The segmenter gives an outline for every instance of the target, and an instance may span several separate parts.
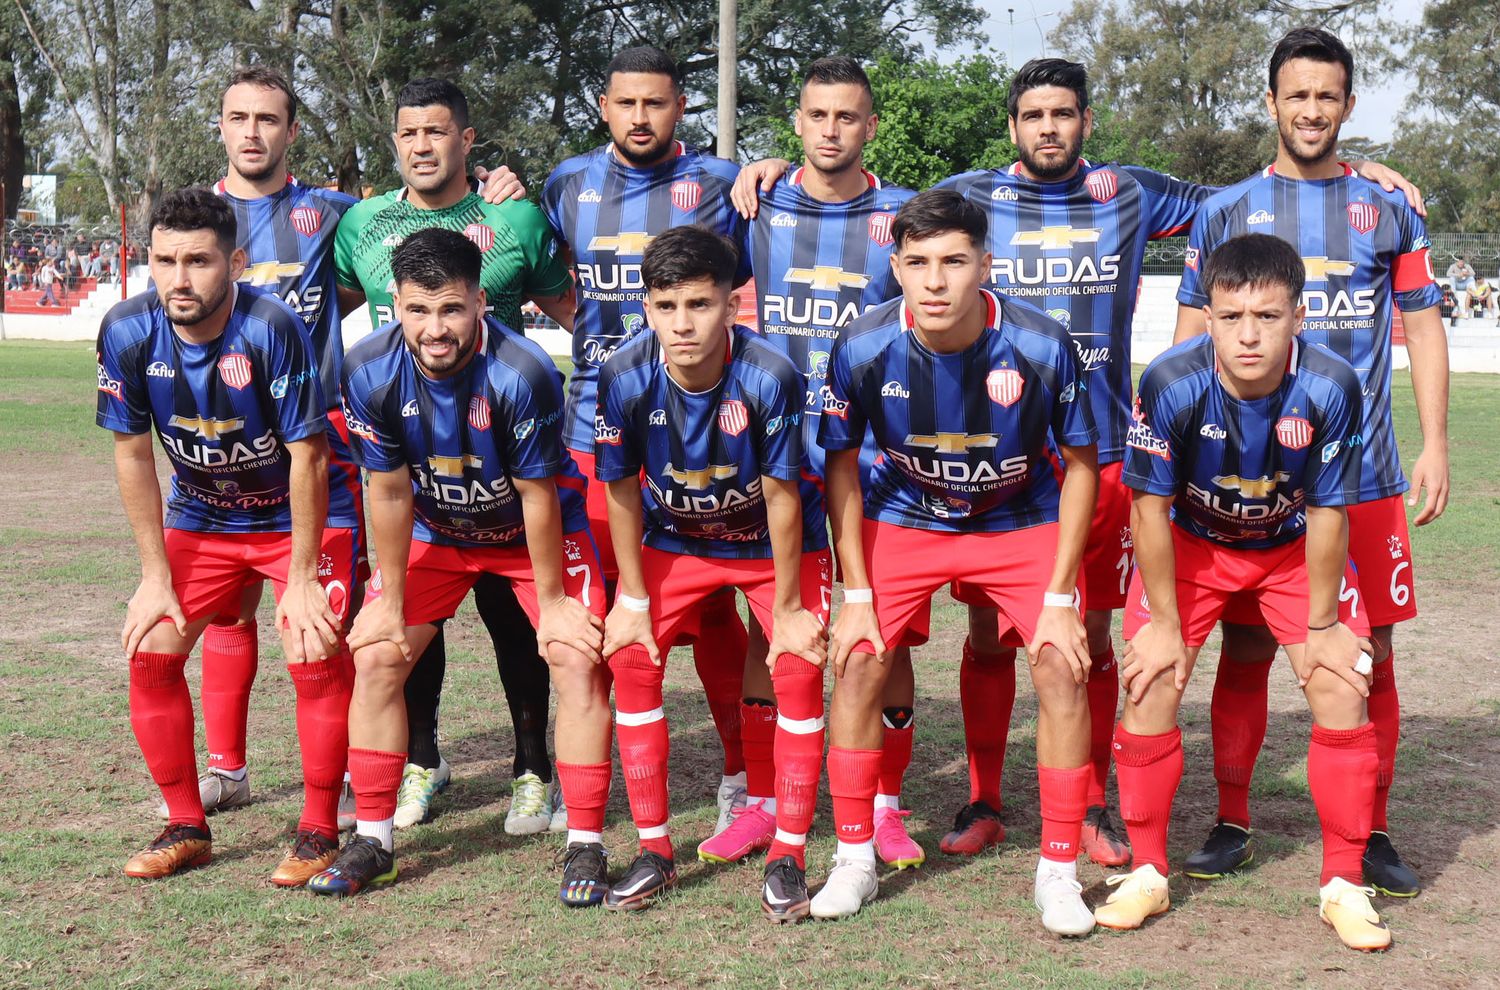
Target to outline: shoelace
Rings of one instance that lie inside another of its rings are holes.
[[[428,800],[430,796],[430,787],[433,776],[435,770],[424,768],[416,768],[406,772],[403,776],[398,794],[398,804]]]
[[[183,823],[172,823],[165,828],[151,844],[150,849],[157,850],[171,847],[179,842],[198,838],[198,836],[185,834],[188,830],[197,831],[194,827]]]
[[[567,846],[554,857],[554,865],[561,865],[565,871],[571,867],[576,859],[586,856],[597,861],[597,865],[601,871],[608,858],[608,853],[600,848],[595,848],[587,844]],[[584,865],[592,866],[596,863],[589,863]]]
[[[1044,883],[1049,885],[1059,883],[1064,885],[1076,894],[1081,892],[1083,888],[1081,882],[1075,879],[1055,874],[1044,874]]]
[[[730,811],[731,819],[731,827],[737,824],[754,810],[764,808],[764,800],[759,800],[752,804],[748,803],[744,805],[736,807],[732,807]]]
[[[547,785],[541,782],[539,778],[518,780],[513,783],[513,795],[511,813],[515,815],[534,817],[541,815],[546,803]]]
[[[298,834],[292,854],[297,858],[306,859],[316,859],[321,857],[336,846],[333,841],[319,833],[313,832],[307,832]]]
[[[886,814],[878,816],[880,820],[876,828],[877,833],[888,833],[894,830],[899,834],[895,836],[888,836],[888,838],[897,838],[911,841],[902,821],[913,813],[909,810],[897,809],[886,809]]]
[[[378,842],[357,840],[347,844],[331,869],[348,874],[358,871],[363,872],[375,865],[379,854],[383,850]]]

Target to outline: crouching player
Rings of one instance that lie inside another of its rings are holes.
[[[1090,725],[1085,683],[1090,664],[1075,586],[1097,491],[1096,432],[1066,329],[1024,302],[980,289],[990,270],[985,211],[950,190],[931,190],[913,197],[895,216],[891,263],[904,295],[862,315],[842,331],[833,349],[819,437],[827,453],[828,504],[847,591],[829,648],[837,677],[832,704],[829,780],[839,843],[832,873],[810,906],[815,918],[851,916],[877,894],[872,805],[881,765],[883,687],[891,667],[886,648],[925,642],[933,592],[957,580],[985,596],[1026,640],[1040,709],[1036,748],[1043,828],[1034,895],[1046,929],[1060,935],[1083,935],[1094,927],[1076,879],[1076,859],[1089,782]],[[857,455],[868,427],[882,453],[863,492]],[[1048,442],[1055,439],[1066,469],[1061,484]]]
[[[1132,519],[1137,565],[1127,601],[1122,681],[1129,693],[1113,742],[1122,808],[1134,852],[1134,872],[1109,878],[1118,888],[1095,914],[1101,926],[1130,929],[1168,908],[1166,847],[1171,804],[1183,770],[1181,734],[1176,721],[1181,695],[1203,642],[1232,596],[1249,595],[1288,654],[1314,718],[1306,770],[1324,835],[1320,915],[1352,949],[1384,949],[1391,937],[1358,884],[1371,823],[1377,768],[1375,732],[1367,714],[1369,651],[1367,620],[1340,617],[1341,578],[1346,578],[1348,530],[1344,506],[1358,499],[1359,463],[1353,435],[1359,430],[1362,391],[1353,368],[1331,351],[1299,342],[1305,267],[1295,248],[1270,235],[1244,235],[1225,242],[1209,256],[1202,274],[1209,334],[1177,345],[1152,362],[1141,381],[1134,424],[1127,437],[1125,481],[1135,492]]]
[[[741,589],[770,640],[768,659],[778,710],[774,748],[774,798],[767,802],[777,821],[762,889],[763,910],[774,922],[794,921],[808,914],[804,845],[815,808],[824,736],[823,677],[832,573],[821,495],[803,473],[803,379],[787,357],[734,320],[738,307],[732,288],[739,257],[735,244],[706,228],[681,226],[664,232],[645,249],[642,266],[647,321],[653,331],[625,343],[605,365],[600,377],[595,446],[597,479],[607,484],[610,531],[621,578],[606,626],[605,650],[615,681],[619,750],[641,851],[606,899],[606,907],[622,910],[642,908],[677,882],[668,828],[668,728],[663,709],[663,653],[684,627],[721,589]]]
[[[610,774],[607,689],[598,651],[602,641],[603,584],[583,508],[585,483],[561,444],[562,377],[539,346],[485,315],[480,250],[460,232],[430,227],[407,237],[392,255],[396,321],[377,330],[348,353],[343,376],[344,406],[356,458],[369,472],[370,528],[380,567],[349,637],[357,673],[350,708],[349,768],[356,801],[356,832],[332,866],[308,883],[314,893],[346,895],[396,879],[392,830],[408,742],[403,689],[413,663],[483,573],[507,578],[531,621],[558,694],[557,767],[570,818],[562,894],[564,904],[597,904],[607,883],[601,835]]]

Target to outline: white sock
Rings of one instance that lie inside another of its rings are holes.
[[[1061,876],[1071,880],[1077,880],[1077,866],[1076,861],[1061,862],[1039,857],[1037,868],[1037,879],[1041,879],[1046,874]]]
[[[775,797],[765,797],[747,796],[746,804],[747,808],[759,802],[763,805],[762,810],[769,815],[775,815],[777,808],[777,801]]]
[[[376,821],[356,820],[356,835],[377,839],[386,851],[393,851],[393,845],[394,817]]]
[[[744,787],[746,783],[746,773],[742,771],[732,775],[722,775],[720,787]]]
[[[893,810],[900,810],[900,795],[889,795],[881,793],[876,793],[874,800],[874,807],[877,809],[884,807]]]
[[[242,766],[235,769],[228,769],[216,767],[211,768],[216,775],[239,782],[246,779],[248,771],[248,766]]]
[[[837,842],[836,859],[862,861],[873,865],[875,861],[875,853],[872,840],[868,840],[858,843],[848,843],[841,840]]]
[[[602,833],[595,831],[591,831],[569,828],[567,832],[567,844],[570,845],[577,843],[602,843]]]

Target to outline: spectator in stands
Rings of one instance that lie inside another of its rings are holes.
[[[61,261],[63,254],[62,248],[59,240],[55,236],[48,239],[43,249],[42,254],[43,259],[50,262],[55,266]]]
[[[36,285],[42,291],[42,295],[38,301],[38,305],[43,307],[51,305],[61,306],[62,304],[57,294],[57,284],[59,280],[59,275],[53,260],[45,257],[36,277]]]
[[[1439,305],[1441,318],[1448,321],[1450,327],[1456,326],[1457,318],[1458,301],[1450,285],[1440,282],[1439,284],[1442,294]]]
[[[85,276],[96,279],[101,278],[103,259],[98,242],[93,242],[90,247],[85,260]]]
[[[6,274],[6,290],[21,290],[25,287],[26,265],[20,256],[13,255],[7,259]]]
[[[1476,274],[1472,285],[1467,294],[1468,298],[1468,307],[1472,315],[1478,317],[1495,316],[1497,301],[1494,289],[1482,274]]]
[[[107,237],[99,243],[99,252],[101,259],[101,279],[108,280],[113,280],[117,266],[119,253],[119,245],[111,238]]]
[[[9,257],[18,261],[24,262],[26,255],[26,250],[19,237],[13,237],[11,246],[9,252]]]
[[[1462,300],[1473,284],[1474,278],[1474,271],[1464,255],[1457,255],[1454,261],[1449,267],[1446,273],[1451,282],[1454,293]]]

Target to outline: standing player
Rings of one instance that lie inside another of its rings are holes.
[[[605,901],[612,910],[642,908],[677,882],[673,849],[667,830],[669,734],[663,704],[664,657],[657,644],[670,644],[698,606],[721,589],[741,589],[762,627],[770,631],[768,694],[779,708],[774,737],[774,790],[755,812],[775,816],[762,893],[763,910],[775,922],[795,921],[808,913],[805,846],[816,803],[824,734],[822,673],[832,573],[821,493],[803,474],[803,380],[793,364],[753,332],[734,323],[738,305],[732,288],[740,253],[729,240],[704,228],[683,226],[655,237],[641,261],[651,332],[623,344],[600,374],[596,472],[608,491],[619,583],[606,628],[605,652],[614,673],[620,753],[635,825],[640,833],[640,853]]]
[[[1096,433],[1064,327],[1027,304],[980,289],[991,264],[984,211],[950,190],[930,190],[912,199],[895,216],[892,265],[904,294],[844,328],[832,354],[819,438],[828,452],[827,497],[847,591],[830,648],[835,667],[829,776],[839,843],[832,874],[811,904],[814,917],[852,916],[878,892],[871,836],[882,739],[879,711],[890,663],[884,645],[916,645],[926,640],[932,594],[954,580],[982,590],[1026,639],[1040,708],[1037,749],[1043,828],[1034,895],[1046,929],[1065,936],[1091,932],[1094,919],[1082,900],[1075,870],[1088,781],[1087,651],[1075,584],[1097,486]],[[868,428],[883,456],[873,468],[868,489],[860,482],[858,455]],[[1060,486],[1050,443],[1056,442],[1066,472]]]
[[[573,318],[573,373],[569,381],[564,438],[584,474],[593,475],[597,383],[601,366],[619,345],[645,327],[641,259],[646,246],[654,236],[673,226],[698,223],[741,243],[744,225],[728,199],[738,167],[681,144],[673,136],[687,106],[679,66],[665,51],[642,46],[621,51],[609,63],[599,112],[612,137],[609,144],[559,164],[545,182],[541,207],[570,254],[577,283],[577,306]],[[719,832],[729,824],[732,810],[745,804],[745,780],[740,738],[740,696],[747,641],[729,588],[699,609],[699,634],[694,643],[695,664],[725,751],[724,773],[718,788]],[[603,486],[590,488],[589,516],[609,582],[616,578]],[[743,261],[738,283],[748,276]]]
[[[325,408],[306,331],[294,313],[268,293],[234,285],[245,265],[231,208],[206,189],[183,189],[166,194],[151,215],[150,264],[154,288],[114,307],[105,318],[98,341],[98,424],[115,432],[116,478],[142,560],[142,581],[131,601],[122,638],[130,665],[132,726],[168,808],[168,825],[153,843],[126,863],[126,875],[152,879],[210,861],[211,841],[195,770],[192,701],[182,672],[189,652],[212,617],[234,610],[244,584],[270,578],[278,596],[277,618],[295,691],[306,798],[293,849],[271,876],[277,885],[297,886],[329,864],[337,849],[337,805],[345,758],[350,678],[340,636],[354,582],[357,509],[348,480],[330,474]],[[175,473],[164,522],[150,435],[154,427]]]
[[[1322,30],[1300,29],[1286,34],[1272,53],[1266,102],[1280,134],[1276,162],[1262,172],[1211,197],[1194,223],[1179,299],[1178,341],[1204,330],[1206,297],[1199,275],[1200,265],[1227,239],[1247,232],[1272,233],[1298,248],[1306,267],[1304,342],[1324,344],[1355,367],[1366,395],[1359,437],[1359,497],[1350,508],[1350,552],[1372,631],[1375,660],[1369,707],[1381,759],[1373,826],[1364,864],[1366,881],[1391,896],[1413,896],[1421,890],[1418,876],[1401,861],[1387,834],[1386,810],[1399,734],[1399,705],[1391,660],[1393,624],[1416,616],[1407,521],[1400,494],[1407,490],[1391,425],[1392,303],[1401,308],[1424,447],[1411,472],[1411,505],[1424,487],[1428,496],[1414,523],[1424,526],[1444,511],[1449,483],[1447,447],[1448,356],[1424,223],[1402,199],[1355,175],[1335,157],[1339,130],[1354,108],[1352,55],[1336,37]],[[1224,645],[1212,702],[1215,775],[1219,788],[1218,822],[1203,848],[1186,862],[1190,875],[1214,879],[1250,861],[1249,785],[1266,729],[1267,682],[1276,644],[1254,613],[1231,607],[1226,614]]]
[[[407,236],[391,257],[397,319],[350,350],[342,388],[357,458],[370,473],[370,524],[380,568],[349,638],[357,671],[350,711],[349,763],[357,804],[356,833],[331,867],[308,883],[314,893],[346,895],[396,879],[392,832],[404,765],[407,729],[402,690],[412,662],[483,572],[510,583],[536,629],[536,639],[558,686],[557,766],[568,809],[569,841],[561,896],[566,905],[598,903],[606,883],[604,851],[600,841],[609,783],[609,707],[600,656],[604,590],[583,509],[583,480],[560,442],[562,378],[541,348],[486,315],[482,251],[458,231],[428,228]]]
[[[482,250],[482,283],[491,312],[504,326],[521,327],[520,304],[528,297],[566,326],[572,311],[571,283],[545,219],[531,203],[506,200],[488,204],[475,191],[468,178],[467,157],[476,133],[468,124],[468,103],[462,91],[446,80],[418,78],[398,93],[393,140],[405,186],[355,205],[338,228],[334,254],[338,282],[355,300],[362,292],[377,327],[393,319],[393,251],[403,239],[420,230],[437,227],[460,231]],[[548,670],[536,652],[532,628],[506,581],[483,576],[475,585],[475,603],[494,643],[516,737],[512,800],[505,827],[513,835],[548,830],[554,816],[551,760],[547,756]],[[447,785],[451,772],[437,745],[437,716],[446,656],[439,634],[418,663],[407,685],[407,711],[410,722],[410,763],[404,772],[396,825],[404,827],[426,820],[433,795]]]
[[[1184,763],[1176,712],[1199,649],[1232,596],[1254,604],[1285,647],[1314,718],[1307,761],[1308,782],[1324,833],[1320,915],[1351,948],[1369,950],[1387,947],[1391,938],[1359,884],[1378,766],[1374,728],[1367,717],[1369,658],[1363,618],[1341,620],[1340,580],[1347,570],[1348,524],[1344,507],[1359,497],[1360,381],[1349,364],[1325,348],[1295,339],[1306,310],[1298,303],[1304,280],[1303,260],[1288,243],[1266,234],[1250,234],[1224,241],[1209,258],[1196,287],[1207,295],[1208,336],[1178,344],[1152,362],[1143,376],[1128,444],[1126,480],[1135,493],[1132,520],[1139,568],[1130,588],[1123,679],[1129,694],[1114,739],[1119,787],[1134,851],[1134,871],[1109,879],[1118,888],[1095,914],[1100,925],[1129,930],[1169,908],[1166,853],[1169,817]]]

